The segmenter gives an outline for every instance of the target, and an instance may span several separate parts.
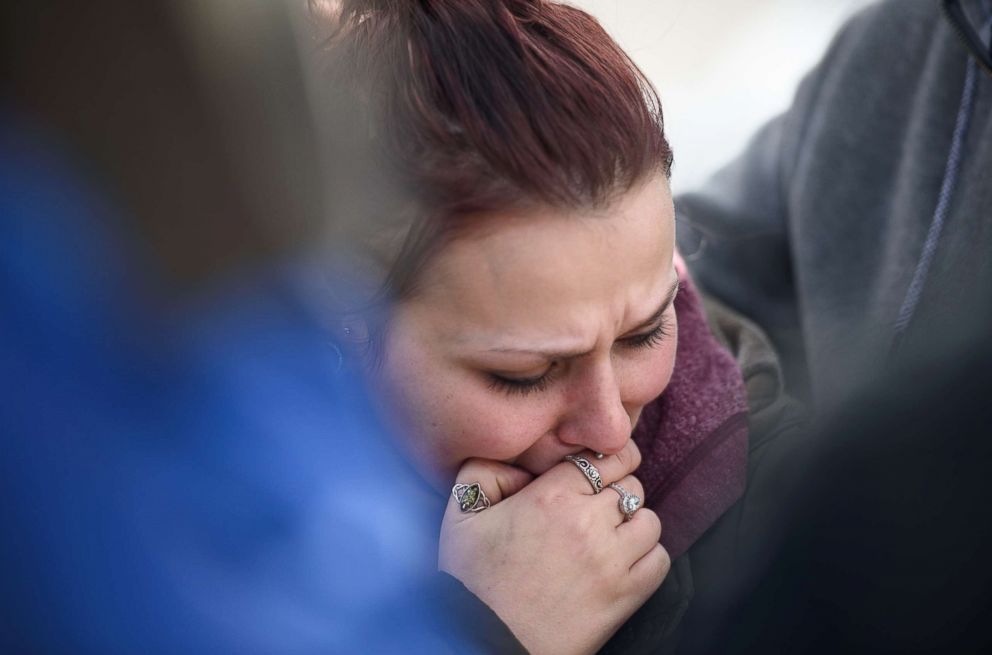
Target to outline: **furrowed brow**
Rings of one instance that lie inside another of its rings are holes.
[[[518,354],[539,356],[551,360],[560,360],[587,355],[592,350],[584,349],[567,350],[534,348],[491,348],[488,352]],[[668,290],[662,302],[655,312],[640,324],[632,329],[629,333],[635,333],[653,327],[672,304],[680,286],[680,281],[678,277]]]
[[[629,333],[636,333],[640,331],[645,330],[655,325],[672,304],[680,286],[680,280],[677,276],[675,281],[666,294],[662,302],[655,312],[651,314],[648,318],[630,330]]]

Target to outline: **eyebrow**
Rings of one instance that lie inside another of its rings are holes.
[[[518,348],[491,348],[488,352],[536,355],[549,359],[563,359],[582,356],[588,354],[592,350],[565,350]],[[668,290],[660,306],[646,319],[624,334],[631,335],[647,329],[657,323],[672,304],[681,285],[681,281],[676,275],[676,280]]]

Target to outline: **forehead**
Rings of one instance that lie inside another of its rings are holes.
[[[579,338],[591,329],[624,321],[631,312],[655,308],[673,279],[674,215],[666,178],[659,176],[632,189],[606,208],[592,213],[544,208],[523,214],[500,214],[484,217],[469,232],[452,241],[434,257],[408,310],[425,314],[422,319],[437,324],[438,329],[453,338],[490,333],[506,338],[558,336]]]

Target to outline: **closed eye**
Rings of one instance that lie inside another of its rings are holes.
[[[547,371],[538,376],[523,378],[514,378],[495,373],[489,373],[489,387],[494,390],[500,391],[510,395],[518,394],[525,395],[546,390],[554,377],[554,373],[559,365],[554,361]]]
[[[643,334],[630,336],[618,342],[626,347],[635,348],[649,348],[658,346],[665,341],[665,339],[671,335],[670,330],[670,322],[667,316],[663,315],[657,327],[648,332]]]

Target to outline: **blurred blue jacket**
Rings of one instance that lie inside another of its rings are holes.
[[[437,516],[427,516],[413,500],[423,486],[398,455],[370,407],[360,379],[341,365],[339,353],[299,299],[287,266],[272,274],[233,280],[192,306],[168,307],[158,301],[140,249],[113,229],[112,212],[42,140],[0,120],[0,440],[0,514],[5,534],[0,544],[1,652],[184,653],[436,652],[453,646],[439,632],[422,576],[432,570]]]

